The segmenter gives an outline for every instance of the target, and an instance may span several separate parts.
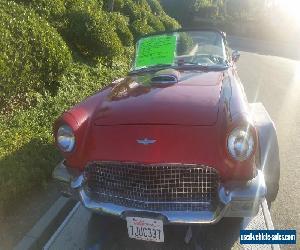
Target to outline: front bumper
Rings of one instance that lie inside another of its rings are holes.
[[[218,192],[219,200],[217,208],[213,211],[147,211],[129,207],[122,206],[110,203],[95,201],[91,199],[84,189],[84,179],[82,175],[66,167],[62,161],[55,169],[52,176],[62,184],[62,192],[67,196],[80,200],[85,207],[96,213],[105,214],[124,218],[127,216],[133,216],[159,218],[163,220],[165,224],[172,223],[177,223],[188,224],[192,223],[207,224],[212,224],[217,222],[223,217],[250,217],[254,216],[258,213],[260,204],[266,193],[266,187],[264,177],[262,171],[258,170],[255,178],[246,182],[238,182],[238,181],[221,184]]]

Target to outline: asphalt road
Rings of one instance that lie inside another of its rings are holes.
[[[95,250],[99,249],[116,250],[212,250],[227,250],[231,249],[236,250],[273,250],[278,249],[274,246],[268,245],[243,245],[239,244],[239,239],[240,229],[248,230],[259,229],[265,230],[273,228],[268,211],[267,204],[265,201],[260,208],[259,213],[253,218],[246,218],[242,220],[238,218],[225,218],[215,225],[201,225],[203,226],[193,225],[191,228],[192,235],[188,244],[185,243],[186,234],[188,227],[185,225],[164,225],[164,233],[165,239],[164,243],[156,243],[129,239],[127,232],[126,222],[119,219],[94,215],[78,203],[70,213],[66,219],[46,244],[43,250],[53,250],[62,249],[66,250],[81,249],[88,249]]]
[[[274,122],[277,129],[279,143],[281,166],[281,171],[280,190],[276,201],[272,204],[271,213],[275,229],[296,229],[297,233],[298,243],[296,248],[300,250],[300,244],[299,240],[300,234],[300,61],[290,59],[286,58],[267,55],[255,54],[255,48],[257,48],[257,52],[262,53],[263,49],[259,48],[259,44],[254,47],[244,46],[236,40],[232,42],[233,48],[238,47],[243,50],[252,52],[241,52],[241,57],[238,63],[238,72],[241,80],[244,85],[249,102],[262,102],[268,111]],[[295,246],[290,248],[295,250]],[[268,51],[269,54],[273,52]]]

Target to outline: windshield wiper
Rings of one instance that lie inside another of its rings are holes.
[[[186,62],[180,65],[178,65],[178,67],[183,68],[195,68],[199,69],[204,70],[208,69],[210,67],[207,65],[205,65],[193,62]]]
[[[157,65],[149,66],[145,66],[138,69],[134,70],[128,73],[130,74],[134,74],[142,72],[148,72],[157,70],[167,68],[172,68],[175,66],[171,64],[155,64]]]
[[[195,69],[205,71],[220,71],[228,68],[229,67],[228,64],[220,65],[205,65],[193,62],[186,62],[180,65],[164,64],[159,64],[151,66],[146,66],[136,70],[134,70],[128,73],[129,75],[147,72],[156,71],[167,68],[180,69]]]
[[[177,66],[182,69],[188,68],[187,69],[193,68],[191,69],[196,69],[206,71],[214,71],[223,70],[227,68],[228,68],[228,66],[227,64],[221,65],[216,65],[218,64],[212,65],[205,65],[193,62],[185,62],[184,64]]]

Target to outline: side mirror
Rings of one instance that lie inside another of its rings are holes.
[[[233,62],[237,62],[239,59],[241,55],[239,51],[236,50],[232,52],[232,60]]]

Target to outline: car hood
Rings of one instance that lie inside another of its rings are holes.
[[[219,102],[223,76],[223,72],[178,72],[172,73],[177,79],[177,83],[160,83],[155,80],[155,85],[151,80],[157,74],[147,74],[140,76],[129,76],[114,83],[109,93],[96,110],[94,116],[94,124],[99,125],[153,124],[186,125],[198,125],[207,126],[215,124],[218,116]]]

